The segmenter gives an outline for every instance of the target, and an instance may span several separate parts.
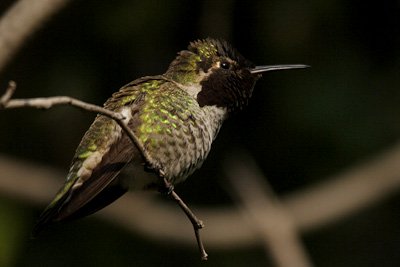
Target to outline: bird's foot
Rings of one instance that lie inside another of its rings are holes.
[[[159,192],[162,194],[169,195],[174,191],[174,185],[172,185],[169,181],[168,182],[166,178],[163,178],[163,186],[162,184],[159,188]]]

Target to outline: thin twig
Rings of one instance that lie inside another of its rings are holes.
[[[175,200],[184,212],[191,222],[193,226],[195,234],[196,239],[201,256],[202,261],[203,260],[207,260],[208,259],[208,255],[205,250],[201,237],[200,232],[199,230],[203,228],[204,226],[203,222],[196,217],[195,215],[179,196],[175,191],[171,191],[171,197]]]
[[[204,223],[199,219],[196,216],[191,210],[179,196],[173,189],[173,187],[164,177],[164,183],[167,189],[170,190],[169,194],[177,203],[181,208],[183,210],[187,217],[190,221],[191,222],[194,229],[196,239],[201,256],[202,261],[203,260],[207,260],[208,259],[208,255],[205,250],[200,234],[200,229],[204,228]]]
[[[16,82],[10,81],[7,90],[0,98],[0,109],[9,109],[29,107],[43,109],[47,109],[59,105],[68,105],[82,109],[91,112],[100,114],[114,120],[125,132],[133,143],[141,152],[147,162],[148,167],[158,170],[160,175],[163,171],[159,170],[156,165],[154,167],[150,156],[141,144],[137,137],[125,122],[125,118],[121,113],[115,112],[93,104],[87,103],[71,97],[65,96],[61,96],[42,98],[20,99],[11,99],[12,96],[16,89]],[[207,254],[204,248],[199,231],[199,229],[203,228],[203,224],[194,214],[177,194],[172,189],[170,193],[172,197],[179,205],[185,213],[193,225],[202,260],[207,260]],[[172,188],[164,178],[165,185]]]

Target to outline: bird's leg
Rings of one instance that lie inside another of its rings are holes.
[[[165,188],[168,193],[177,203],[184,212],[192,224],[195,234],[198,246],[200,251],[202,261],[203,260],[207,260],[208,256],[205,250],[200,234],[199,230],[203,228],[204,226],[203,222],[199,219],[196,216],[184,202],[174,190],[174,188],[172,184],[168,182],[165,178],[163,178],[164,180]]]

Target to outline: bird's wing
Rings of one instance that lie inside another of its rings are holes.
[[[102,155],[88,157],[84,160],[76,157],[72,165],[67,181],[50,204],[42,214],[39,219],[35,228],[34,232],[37,232],[46,225],[53,222],[82,217],[98,210],[112,202],[126,192],[128,188],[124,188],[116,181],[116,177],[120,172],[124,166],[130,162],[136,153],[135,148],[123,132],[121,137],[115,139],[110,146],[109,150]],[[85,144],[85,137],[78,148],[81,149]],[[96,127],[91,127],[88,132],[97,130]],[[88,163],[91,159],[93,163]],[[92,155],[96,153],[99,152],[93,152]]]
[[[122,129],[118,126],[116,122],[104,116],[99,115],[86,133],[76,151],[66,182],[49,205],[41,215],[33,231],[34,235],[50,223],[86,216],[104,207],[112,202],[126,192],[128,188],[125,187],[119,182],[117,177],[121,170],[133,159],[144,162],[145,160]],[[135,119],[135,114],[140,108],[142,99],[140,91],[135,92],[136,86],[149,80],[141,79],[131,83],[124,87],[105,103],[105,108],[113,110],[121,110],[121,108],[130,108],[132,118],[128,123],[129,128],[134,129],[137,122]],[[128,94],[130,98],[128,102],[125,100]]]

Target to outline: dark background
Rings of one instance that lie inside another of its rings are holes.
[[[257,64],[302,63],[312,65],[311,69],[269,73],[256,84],[254,96],[246,110],[225,123],[203,168],[176,189],[187,202],[199,205],[232,205],[221,166],[228,154],[237,149],[244,149],[254,157],[278,195],[296,191],[348,168],[395,144],[400,137],[400,31],[399,1],[283,1],[187,1],[125,0],[103,1],[75,1],[53,18],[27,42],[0,77],[0,88],[5,88],[9,79],[19,82],[15,97],[23,98],[44,96],[67,95],[100,105],[118,88],[138,77],[163,73],[178,51],[186,48],[189,41],[204,37],[225,38],[245,56]],[[0,196],[0,265],[13,266],[201,266],[196,249],[162,244],[126,232],[102,221],[91,218],[63,227],[46,237],[46,242],[26,239],[42,208]],[[325,228],[305,234],[302,239],[315,266],[396,266],[400,265],[400,196],[395,196]],[[95,116],[69,107],[59,107],[46,112],[26,109],[1,111],[0,116],[0,153],[49,165],[66,171],[77,144]],[[211,256],[207,266],[261,266],[271,263],[261,247],[238,250],[210,251]],[[1,14],[14,1],[0,2]]]

